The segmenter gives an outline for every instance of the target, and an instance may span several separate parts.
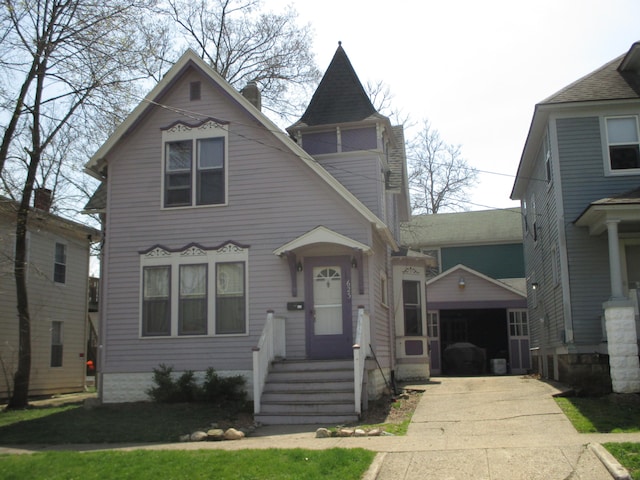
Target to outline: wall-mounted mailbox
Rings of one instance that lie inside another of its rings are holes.
[[[290,311],[300,311],[304,310],[304,302],[288,302],[287,305],[287,310]]]

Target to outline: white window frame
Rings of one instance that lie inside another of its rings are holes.
[[[194,244],[189,245],[179,250],[170,250],[163,247],[157,246],[140,254],[139,305],[139,338],[144,339],[187,338],[245,336],[249,335],[249,302],[248,281],[249,275],[248,248],[240,246],[232,242],[228,242],[221,246],[210,249]],[[217,263],[244,263],[244,301],[245,315],[243,332],[220,334],[216,333],[216,267]],[[202,264],[207,265],[207,328],[205,334],[179,334],[179,273],[181,265],[197,265]],[[166,335],[144,335],[143,329],[144,275],[145,267],[170,266],[170,272],[170,333]]]
[[[228,139],[228,125],[222,122],[213,119],[209,119],[201,124],[193,126],[181,122],[162,130],[162,151],[161,174],[161,208],[165,210],[172,210],[184,208],[196,208],[219,207],[228,205],[228,178],[229,172]],[[204,204],[198,204],[198,173],[199,169],[198,140],[214,139],[222,137],[224,145],[223,155],[224,197],[222,203]],[[191,202],[187,205],[167,205],[166,200],[167,150],[167,144],[174,142],[185,141],[192,141],[191,155],[192,153],[190,174],[191,180]]]
[[[527,309],[508,309],[509,337],[512,338],[529,338],[530,327],[528,318]]]
[[[380,284],[381,304],[387,308],[389,307],[388,296],[389,298],[388,291],[388,278],[386,272],[380,270]]]
[[[67,243],[60,241],[54,241],[53,262],[53,275],[52,273],[53,282],[57,285],[66,285],[68,277],[68,253],[69,249]],[[58,264],[64,266],[64,277],[63,281],[58,281],[56,278],[56,268]],[[57,253],[57,246],[60,245],[64,248],[64,263],[58,262]]]
[[[50,362],[49,364],[50,368],[62,368],[64,365],[64,322],[60,321],[51,321],[50,354]],[[53,365],[53,351],[54,347],[60,347],[60,365]],[[59,331],[56,332],[56,327],[59,327]],[[57,341],[59,343],[55,343],[57,337]]]
[[[602,119],[603,139],[604,137],[603,148],[604,168],[607,176],[615,176],[638,175],[640,174],[640,167],[627,169],[613,169],[611,165],[610,150],[609,146],[624,145],[630,145],[633,143],[609,143],[609,137],[608,120],[623,119],[627,118],[635,121],[637,143],[640,150],[640,128],[638,119],[638,115],[629,114],[629,115],[606,116]]]

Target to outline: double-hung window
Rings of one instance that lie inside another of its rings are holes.
[[[63,322],[59,321],[53,321],[51,324],[51,348],[50,367],[63,367]]]
[[[610,172],[623,172],[631,170],[640,171],[640,137],[638,127],[638,116],[622,116],[618,117],[605,118],[609,165]]]
[[[227,125],[210,119],[199,125],[193,126],[179,123],[163,131],[164,154],[163,158],[163,206],[167,208],[226,204],[227,194]]]
[[[402,284],[404,311],[405,336],[419,336],[423,335],[422,318],[421,297],[420,290],[421,282],[412,280],[403,280]]]
[[[219,247],[206,248],[193,244],[178,250],[169,250],[158,246],[141,253],[141,337],[247,334],[247,289],[246,275],[248,256],[248,249],[233,243],[227,243]]]
[[[60,243],[55,243],[54,266],[54,282],[57,283],[62,284],[66,283],[66,275],[67,253],[67,245]]]

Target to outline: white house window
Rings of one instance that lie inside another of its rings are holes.
[[[640,169],[640,138],[638,130],[638,120],[636,116],[627,116],[625,117],[613,117],[605,119],[606,124],[607,142],[609,161],[609,166],[612,171],[623,171],[633,169]]]
[[[216,267],[216,316],[219,320],[216,324],[216,333],[221,334],[244,333],[245,325],[245,313],[246,301],[245,294],[244,263],[240,262],[232,263],[218,263]]]
[[[169,250],[163,247],[156,247],[141,253],[141,337],[247,334],[247,302],[246,273],[249,249],[230,242],[219,247],[207,248],[193,244],[178,250]]]
[[[380,273],[380,300],[382,305],[387,306],[388,306],[388,279],[386,274],[383,270]]]
[[[165,335],[170,335],[170,290],[171,266],[158,266],[156,267],[143,267],[143,283],[142,332],[144,336]]]
[[[51,350],[50,367],[63,367],[63,322],[59,321],[53,321],[51,329]]]
[[[66,275],[67,253],[67,246],[62,243],[55,243],[54,273],[54,282],[62,284],[66,283]]]
[[[527,315],[526,311],[522,310],[514,310],[509,312],[509,329],[511,337],[525,337],[529,334],[528,329],[528,324]]]
[[[405,336],[419,336],[423,335],[422,323],[421,306],[420,281],[407,280],[403,280],[402,285],[403,293]]]
[[[163,204],[164,208],[226,204],[227,194],[227,126],[217,121],[208,120],[201,125],[191,126],[179,123],[163,131],[164,154],[163,169]]]

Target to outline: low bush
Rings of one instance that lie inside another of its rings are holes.
[[[153,369],[153,380],[156,386],[147,390],[147,393],[154,402],[163,403],[195,402],[200,401],[214,404],[218,406],[234,406],[239,409],[245,405],[247,394],[245,388],[245,378],[241,375],[222,377],[217,374],[214,368],[208,368],[202,385],[197,383],[194,372],[190,370],[183,372],[177,379],[172,367],[161,363],[158,368]]]

